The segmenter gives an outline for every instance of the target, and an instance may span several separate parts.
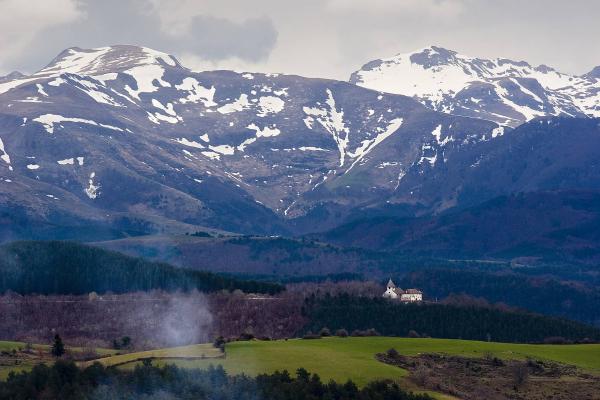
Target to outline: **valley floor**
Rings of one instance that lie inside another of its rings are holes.
[[[203,368],[212,365],[221,365],[231,374],[245,373],[250,375],[285,370],[292,372],[299,368],[304,368],[313,373],[319,374],[324,381],[333,380],[344,383],[348,378],[361,386],[374,379],[395,379],[407,377],[407,370],[384,364],[376,360],[375,355],[393,348],[403,355],[416,355],[424,353],[436,353],[469,357],[483,357],[489,354],[502,359],[514,359],[523,360],[529,358],[538,359],[573,365],[594,374],[600,374],[600,345],[536,345],[514,344],[443,339],[423,339],[380,337],[356,338],[341,338],[333,337],[314,340],[297,339],[272,341],[245,341],[229,343],[226,347],[226,357],[213,359],[169,359],[169,356],[180,358],[182,352],[176,348],[172,354],[163,351],[162,356],[168,359],[155,360],[155,364],[172,363],[182,367]],[[101,360],[105,365],[109,365],[114,358],[110,357]],[[198,348],[206,349],[208,345],[197,345],[194,354],[198,354]],[[132,367],[135,363],[123,364],[123,367]],[[199,352],[209,355],[209,350]]]
[[[331,337],[319,339],[297,339],[270,341],[242,341],[227,343],[224,355],[210,344],[204,344],[117,355],[98,350],[98,361],[107,366],[117,366],[121,368],[132,368],[146,359],[151,359],[154,365],[174,364],[184,368],[203,368],[220,365],[230,374],[245,374],[253,376],[264,373],[286,370],[293,374],[297,369],[302,368],[319,375],[324,382],[331,380],[343,383],[350,379],[361,387],[374,380],[389,379],[400,382],[407,389],[424,391],[416,382],[414,369],[398,364],[381,361],[381,355],[393,348],[403,356],[410,357],[418,362],[429,354],[441,354],[465,360],[476,358],[489,360],[493,357],[503,360],[534,360],[555,365],[573,366],[563,371],[578,371],[576,375],[563,376],[559,375],[547,378],[547,382],[557,386],[559,381],[585,377],[587,384],[600,374],[600,344],[586,345],[532,345],[441,339],[421,339],[386,337],[350,337],[346,338]],[[24,365],[0,366],[0,378],[5,378],[10,370],[31,369],[32,360]],[[12,342],[0,342],[0,347],[7,355],[13,349],[22,348],[24,344]],[[88,366],[92,361],[81,361],[80,366]],[[37,350],[47,351],[47,347],[33,346]],[[531,382],[544,382],[537,377],[532,377]],[[50,362],[50,358],[42,358],[37,362]],[[436,398],[452,398],[438,393]]]

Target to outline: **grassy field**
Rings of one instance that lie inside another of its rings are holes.
[[[291,372],[301,367],[318,374],[326,381],[331,379],[342,382],[350,379],[362,386],[373,379],[397,379],[406,376],[406,371],[379,362],[374,359],[375,354],[393,348],[406,355],[415,355],[421,353],[441,353],[474,357],[482,357],[486,352],[505,359],[524,359],[529,357],[571,364],[595,373],[600,373],[600,345],[566,345],[562,346],[544,345],[527,345],[440,339],[419,339],[376,337],[366,338],[331,338],[316,340],[263,341],[235,342],[227,345],[227,355],[225,359],[187,360],[176,360],[156,361],[154,364],[173,363],[183,367],[206,367],[210,365],[221,365],[231,374],[245,373],[251,375],[286,369]],[[169,356],[169,351],[162,350],[163,356]],[[132,367],[134,362],[123,366]],[[181,356],[180,348],[175,354]],[[111,362],[109,357],[103,362]]]
[[[333,380],[344,382],[349,379],[362,386],[375,379],[388,379],[399,380],[407,389],[418,389],[404,378],[408,375],[405,370],[375,361],[375,354],[393,348],[405,355],[416,355],[420,353],[440,353],[470,357],[481,357],[488,353],[503,359],[524,359],[528,357],[570,364],[595,374],[600,374],[600,345],[530,345],[439,339],[420,339],[377,337],[353,338],[334,338],[316,340],[260,341],[234,342],[227,345],[225,358],[220,358],[222,354],[210,344],[204,344],[108,356],[113,350],[97,349],[98,354],[106,356],[97,360],[105,365],[131,368],[146,358],[152,358],[155,365],[174,364],[188,368],[205,368],[211,365],[222,365],[229,373],[254,375],[285,369],[293,373],[301,367],[320,375],[323,381]],[[0,365],[0,379],[5,379],[9,371],[28,370],[36,363],[53,361],[47,355],[49,346],[34,345],[34,351],[45,354],[43,360],[25,359],[18,365]],[[25,343],[9,342],[0,342],[0,351],[8,353],[25,347]],[[435,398],[446,399],[450,397],[434,394]],[[75,353],[82,349],[69,349]],[[80,363],[84,366],[90,363]]]
[[[222,352],[211,344],[201,344],[171,348],[154,350],[133,353],[121,354],[96,360],[105,366],[116,366],[130,363],[150,358],[153,359],[164,359],[169,362],[174,361],[180,358],[197,359],[216,358],[224,356]],[[84,367],[89,365],[96,361],[90,361],[79,364]]]
[[[22,342],[0,341],[0,380],[5,380],[11,372],[30,371],[35,365],[43,363],[49,364],[54,361],[50,354],[50,345],[45,345],[35,344],[31,345],[30,350],[26,350],[27,344]],[[109,356],[115,354],[115,350],[109,349],[96,348],[94,350],[98,356]],[[86,349],[75,347],[67,347],[66,351],[76,356],[86,351]]]

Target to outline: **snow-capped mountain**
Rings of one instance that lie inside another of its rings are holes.
[[[195,73],[183,67],[174,57],[150,49],[130,46],[115,46],[89,50],[74,48],[66,50],[38,73],[0,83],[0,203],[12,218],[67,225],[84,220],[110,228],[117,226],[135,231],[158,229],[186,230],[201,225],[246,232],[283,231],[286,220],[327,223],[338,220],[356,207],[387,202],[411,196],[409,188],[403,188],[403,177],[411,173],[422,174],[439,167],[462,148],[500,135],[505,131],[493,123],[434,112],[408,97],[381,93],[343,82],[274,74],[256,74],[221,71]]]
[[[600,71],[598,67],[584,76],[575,76],[559,72],[544,65],[535,67],[525,62],[500,58],[492,60],[466,56],[450,50],[433,46],[412,53],[400,54],[390,58],[371,61],[351,75],[350,82],[366,88],[413,97],[434,110],[494,121],[505,126],[515,126],[539,116],[545,116],[600,117]]]
[[[511,136],[512,129],[490,121],[434,111],[410,97],[368,89],[345,82],[276,74],[240,73],[229,71],[192,72],[168,54],[136,46],[115,46],[88,50],[73,48],[64,51],[42,70],[29,76],[18,76],[0,83],[0,218],[4,240],[16,237],[87,237],[117,237],[124,234],[191,231],[203,227],[258,234],[315,231],[330,228],[355,215],[380,209],[402,216],[437,211],[488,196],[477,192],[476,181],[463,186],[461,177],[466,175],[485,180],[490,171],[478,171],[499,140]],[[491,182],[490,195],[504,192],[503,188]],[[552,175],[563,173],[560,167]]]

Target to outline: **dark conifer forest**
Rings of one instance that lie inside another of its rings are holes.
[[[472,340],[490,340],[498,342],[518,342],[522,343],[541,342],[551,337],[561,337],[574,341],[600,340],[600,329],[577,322],[520,311],[503,310],[495,307],[464,306],[444,304],[404,304],[381,298],[368,298],[345,295],[319,297],[312,296],[306,300],[303,312],[310,321],[304,331],[319,332],[324,326],[332,330],[344,329],[351,333],[355,331],[359,333],[371,329],[384,336],[404,336],[413,335]]]
[[[416,395],[400,389],[397,384],[383,381],[375,381],[360,389],[350,381],[343,384],[333,382],[323,383],[319,376],[300,368],[293,377],[286,371],[260,375],[254,378],[243,375],[239,376],[230,376],[220,367],[203,370],[184,370],[175,366],[155,367],[148,363],[138,366],[132,371],[107,368],[97,363],[83,370],[69,362],[59,361],[50,367],[43,365],[35,366],[32,371],[11,375],[6,382],[0,381],[0,399],[15,400],[52,399],[69,400],[91,399],[98,400],[121,399],[170,399],[193,400],[213,399],[232,400],[315,400],[323,399],[356,400],[427,400],[432,398],[426,395]]]
[[[207,292],[239,289],[248,293],[254,292],[274,294],[282,291],[284,287],[273,283],[242,280],[208,272],[187,270],[162,263],[149,261],[98,248],[72,242],[54,241],[21,241],[0,246],[0,293],[11,291],[21,294],[85,294],[91,292],[104,293],[108,292],[121,293],[159,289],[170,291],[195,289]]]

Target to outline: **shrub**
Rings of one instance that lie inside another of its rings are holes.
[[[244,332],[239,336],[239,340],[242,341],[248,341],[254,339],[255,337],[252,333],[248,332]]]
[[[348,337],[348,331],[345,329],[338,329],[336,332],[336,336],[341,337],[343,338]]]
[[[492,360],[492,364],[497,367],[504,366],[504,362],[499,358],[498,357],[494,357]]]
[[[553,337],[548,337],[544,339],[544,344],[550,344],[557,345],[568,344],[568,340],[565,338],[560,336],[557,336]]]
[[[54,338],[54,340],[53,344],[51,348],[51,353],[54,357],[58,358],[62,357],[65,353],[65,347],[63,342],[61,338],[57,333]]]
[[[303,335],[302,339],[320,339],[321,337],[320,335],[312,333],[313,332],[309,331],[307,333]]]
[[[398,351],[394,348],[389,348],[386,353],[388,357],[393,358],[397,358],[399,355]]]
[[[375,328],[371,328],[366,331],[365,332],[365,336],[380,336],[379,332],[374,329]]]
[[[513,381],[515,388],[519,388],[527,383],[529,376],[529,370],[527,364],[519,362],[511,367],[511,372],[513,379]]]
[[[222,336],[218,336],[213,343],[213,346],[222,350],[223,350],[226,343],[226,341],[224,337]]]
[[[426,386],[430,378],[431,372],[425,365],[421,364],[415,369],[415,370],[412,374],[412,378],[419,386],[424,387]]]
[[[410,330],[408,333],[408,337],[411,338],[420,338],[420,335],[414,330]]]
[[[322,328],[319,334],[322,337],[327,337],[331,336],[331,333],[329,329],[325,327],[323,328]]]

